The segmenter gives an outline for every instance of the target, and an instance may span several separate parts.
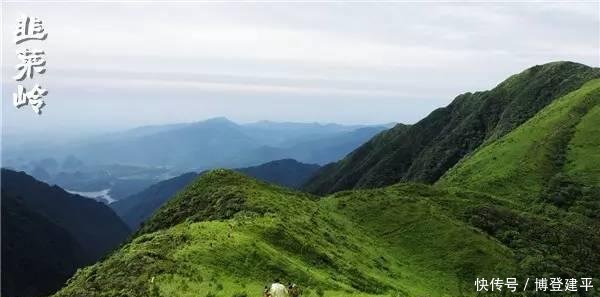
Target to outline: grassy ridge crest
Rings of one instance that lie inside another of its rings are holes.
[[[66,287],[55,296],[103,296],[196,296],[200,295],[231,296],[236,292],[246,291],[251,296],[259,295],[261,286],[276,276],[299,283],[315,296],[325,290],[328,296],[363,296],[388,294],[446,296],[468,291],[473,275],[490,275],[501,270],[510,272],[513,266],[511,251],[489,236],[445,212],[434,200],[442,196],[452,201],[451,193],[420,185],[341,193],[319,201],[314,196],[263,183],[227,170],[216,170],[204,175],[168,203],[138,232],[137,236],[104,261],[79,271]],[[236,209],[229,207],[232,202],[236,202]],[[189,215],[189,208],[195,212]]]

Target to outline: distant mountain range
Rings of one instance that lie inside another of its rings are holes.
[[[282,123],[265,121],[240,125],[221,117],[200,122],[157,126],[147,126],[64,145],[58,148],[32,150],[3,152],[3,162],[5,167],[25,172],[44,182],[58,185],[67,190],[106,203],[123,199],[140,191],[160,181],[191,171],[198,172],[216,167],[235,168],[251,167],[275,160],[292,159],[309,164],[325,164],[340,159],[375,135],[386,129],[390,125],[366,126],[348,126],[333,124],[301,123]]]
[[[369,126],[308,123],[282,123],[265,121],[247,124],[237,124],[225,118],[215,118],[200,122],[159,126],[147,126],[73,143],[46,151],[42,148],[37,151],[28,150],[25,156],[18,151],[7,151],[5,159],[5,166],[32,172],[36,170],[40,171],[39,177],[44,177],[41,171],[52,172],[73,172],[63,166],[56,171],[58,161],[29,163],[36,158],[47,160],[69,158],[72,165],[85,164],[94,166],[117,164],[141,167],[161,167],[179,171],[200,171],[216,167],[235,168],[254,166],[270,161],[289,158],[311,164],[323,164],[338,160],[378,133],[390,127],[390,124]]]
[[[1,169],[2,211],[2,296],[36,296],[49,294],[58,288],[79,267],[96,261],[125,240],[130,233],[129,229],[111,209],[104,204],[69,193],[58,187],[41,182],[22,172]]]
[[[137,230],[142,222],[146,220],[158,209],[178,192],[182,190],[189,184],[198,178],[201,174],[191,172],[157,183],[138,193],[109,205],[128,225],[133,230]],[[237,171],[264,181],[292,188],[297,188],[306,182],[321,166],[310,164],[304,164],[291,159],[286,159],[269,162],[258,166],[236,169]]]

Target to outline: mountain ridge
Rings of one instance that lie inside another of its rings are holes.
[[[128,225],[133,230],[137,230],[138,227],[175,194],[183,189],[204,173],[200,173],[191,172],[163,181],[159,182],[138,193],[109,205]],[[234,170],[264,181],[292,188],[298,187],[306,181],[320,166],[313,164],[304,164],[292,159],[284,159],[269,162],[257,166],[235,169]]]
[[[570,206],[585,195],[582,190],[589,191],[589,197],[587,206],[579,206],[581,212],[590,214],[600,209],[600,205],[595,205],[592,197],[594,190],[600,198],[600,173],[594,166],[599,160],[594,148],[598,139],[592,135],[599,130],[592,128],[600,123],[599,111],[600,101],[600,78],[588,82],[579,89],[559,98],[511,133],[477,150],[468,158],[460,162],[446,173],[436,184],[447,187],[457,186],[526,202],[545,199],[559,206]],[[483,174],[473,174],[474,169]],[[514,179],[518,174],[524,178]]]
[[[84,292],[91,297],[122,293],[131,296],[185,296],[198,293],[231,296],[238,293],[250,296],[261,292],[263,283],[278,275],[302,285],[306,292],[327,291],[326,296],[366,296],[393,292],[406,295],[429,294],[433,296],[456,293],[468,286],[473,269],[491,277],[493,271],[510,271],[514,264],[507,259],[511,252],[477,230],[458,220],[442,214],[439,207],[426,197],[437,192],[430,187],[408,185],[336,195],[320,200],[315,196],[258,181],[233,171],[217,169],[208,172],[169,201],[118,251],[102,262],[82,270],[55,296],[76,296]],[[436,280],[418,267],[436,267]],[[407,241],[402,239],[424,233],[429,235],[420,241]],[[456,253],[447,253],[438,247],[446,245],[456,248]],[[482,245],[483,249],[464,245],[464,240]],[[361,218],[380,218],[367,224]],[[376,205],[368,203],[374,197],[379,197]],[[418,224],[420,219],[426,219],[429,224]],[[417,255],[414,251],[421,251],[430,256]],[[465,270],[456,275],[455,269]],[[92,278],[93,274],[107,277]]]
[[[359,188],[369,188],[388,185],[401,181],[412,181],[433,183],[461,159],[481,145],[494,140],[512,130],[554,100],[580,87],[587,81],[600,76],[600,69],[571,62],[553,62],[532,67],[503,81],[492,90],[458,95],[447,107],[436,109],[422,120],[406,129],[393,128],[386,134],[375,137],[351,153],[342,160],[324,167],[303,187],[311,193],[324,194],[346,189]]]

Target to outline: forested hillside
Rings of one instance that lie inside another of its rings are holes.
[[[68,193],[61,188],[43,183],[24,173],[1,169],[2,209],[2,296],[37,296],[50,294],[63,285],[76,269],[95,262],[122,243],[130,233],[129,229],[109,207],[99,202]]]
[[[399,126],[375,137],[351,153],[344,159],[324,167],[305,186],[305,190],[319,194],[324,194],[352,188],[370,188],[389,185],[400,181],[435,182],[449,169],[465,156],[481,146],[491,142],[508,133],[527,120],[556,99],[579,88],[586,82],[594,78],[600,77],[600,69],[571,62],[556,62],[535,66],[507,79],[492,90],[459,95],[450,105],[436,110],[419,122],[409,127]]]

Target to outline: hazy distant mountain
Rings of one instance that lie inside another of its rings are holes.
[[[201,174],[191,172],[163,181],[159,182],[136,194],[125,198],[110,205],[115,211],[128,225],[132,230],[136,230],[142,222],[151,216],[154,212],[179,191],[181,191]],[[258,166],[237,169],[235,170],[263,181],[293,188],[298,187],[306,182],[321,166],[313,164],[304,164],[292,159],[285,159],[266,163]]]
[[[71,192],[106,203],[115,200],[119,200],[130,195],[134,194],[159,181],[181,174],[181,172],[159,167],[146,167],[117,164],[99,165],[89,165],[72,156],[68,156],[63,160],[61,168],[52,168],[44,165],[44,162],[36,160],[29,161],[25,165],[12,169],[26,172],[38,180],[45,182],[51,185],[57,185],[69,192]],[[103,193],[101,196],[99,192]]]
[[[302,162],[324,164],[341,158],[368,139],[386,128],[382,126],[371,127],[330,124],[325,125],[314,123],[279,123],[265,121],[251,124],[239,125],[222,117],[183,126],[179,125],[156,133],[144,134],[143,136],[124,139],[118,144],[96,143],[83,154],[84,158],[95,159],[99,162],[117,162],[150,166],[168,166],[177,168],[202,170],[217,167],[225,167],[230,168],[251,166],[278,159],[292,158]],[[139,150],[143,150],[144,154],[139,154]]]
[[[129,137],[123,137],[117,140],[109,139],[88,144],[75,154],[83,160],[92,160],[97,163],[112,163],[131,164],[145,166],[165,166],[183,168],[196,168],[201,167],[224,166],[228,159],[245,149],[250,149],[258,146],[255,140],[244,133],[238,125],[226,119],[218,118],[164,130],[139,136],[134,134]]]
[[[324,136],[314,136],[296,142],[284,147],[263,146],[249,150],[235,157],[234,161],[240,163],[258,164],[267,162],[271,160],[288,159],[293,159],[305,163],[324,165],[334,160],[338,160],[342,158],[359,146],[387,128],[383,126],[375,126],[373,127],[363,127],[348,131],[338,132]]]
[[[61,169],[66,170],[76,170],[81,168],[85,166],[84,162],[72,155],[68,155],[64,160],[61,166]]]
[[[253,166],[274,160],[292,158],[301,162],[323,164],[338,160],[376,134],[388,128],[387,125],[370,126],[309,123],[282,123],[266,121],[246,124],[237,124],[225,118],[215,118],[200,122],[155,126],[147,126],[93,138],[65,145],[59,149],[47,150],[40,148],[39,152],[29,152],[26,156],[17,151],[8,151],[5,157],[6,163],[12,167],[29,172],[38,166],[36,174],[51,182],[53,176],[61,172],[71,173],[99,165],[116,164],[125,164],[140,167],[160,167],[184,171],[195,170],[199,171],[216,167],[235,168]],[[64,160],[61,166],[57,161],[51,162],[49,156],[56,160]]]
[[[245,133],[258,140],[266,146],[275,147],[283,147],[281,148],[292,147],[298,144],[329,137],[334,137],[363,128],[374,127],[390,128],[391,126],[386,124],[373,126],[359,125],[350,125],[307,123],[279,122],[267,121],[260,121],[255,123],[245,124],[243,125]]]
[[[341,159],[365,142],[386,129],[384,126],[377,126],[375,127],[366,127],[325,137],[298,143],[290,148],[284,150],[283,155],[288,158],[293,158],[302,162],[313,163],[323,165],[335,160]]]

